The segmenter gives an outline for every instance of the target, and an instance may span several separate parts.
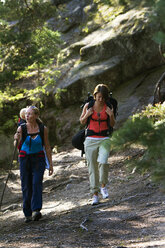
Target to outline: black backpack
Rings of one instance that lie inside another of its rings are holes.
[[[20,125],[22,130],[22,136],[21,145],[22,147],[22,145],[24,142],[26,138],[29,134],[27,132],[27,128],[26,123],[24,123]],[[41,136],[42,142],[42,146],[44,146],[44,124],[42,123],[37,124],[39,125],[39,133],[32,134],[34,135],[32,136],[39,134]],[[21,146],[20,148],[21,150]]]
[[[112,92],[110,92],[109,96],[106,102],[106,105],[112,109],[113,107],[113,110],[115,118],[116,118],[116,117],[118,114],[118,103],[116,99],[112,97]],[[81,106],[82,109],[86,103],[89,103],[88,108],[88,109],[92,107],[93,107],[95,101],[94,98],[90,93],[89,91],[88,94],[87,100],[86,98]]]
[[[85,129],[83,129],[79,131],[72,137],[72,143],[73,147],[77,148],[77,149],[81,150],[81,156],[83,156],[84,152],[84,144],[85,138],[86,132],[85,134]],[[112,97],[112,93],[111,92],[106,102],[106,105],[112,109],[113,108],[115,119],[118,114],[118,103],[116,99]],[[94,107],[93,106],[95,102],[94,97],[88,91],[88,95],[87,100],[86,98],[81,106],[82,109],[86,103],[90,103],[88,105],[88,109],[92,107]],[[110,135],[113,131],[113,129],[109,124],[109,116],[107,120],[109,129],[109,133]],[[88,126],[91,117],[89,117],[87,121],[86,126]]]
[[[116,99],[112,97],[112,93],[111,92],[108,98],[105,103],[106,103],[106,104],[111,110],[113,107],[113,110],[115,118],[116,118],[117,115],[118,103]],[[107,131],[103,131],[100,133],[99,134],[103,136],[111,135],[113,131],[113,129],[110,125],[109,120],[109,115],[107,119],[107,121],[106,119],[108,125],[108,129]],[[88,92],[89,105],[88,103],[88,109],[93,107],[95,102],[94,98],[90,95],[90,97]],[[90,136],[96,134],[96,133],[91,130],[87,129],[87,136]],[[87,127],[91,119],[91,116],[90,116],[87,121],[86,125]]]

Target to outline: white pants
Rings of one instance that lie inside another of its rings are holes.
[[[91,193],[95,193],[99,191],[100,185],[101,184],[107,184],[108,182],[108,173],[109,167],[107,163],[110,151],[110,139],[98,140],[88,138],[88,139],[85,140],[84,145],[85,149],[85,153],[87,161],[89,174],[90,188]]]

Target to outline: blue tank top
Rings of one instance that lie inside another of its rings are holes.
[[[31,136],[27,136],[23,144],[22,145],[21,150],[26,152],[28,154],[32,154],[37,153],[41,151],[43,151],[42,140],[40,136],[41,135],[38,135],[34,138],[29,137]]]

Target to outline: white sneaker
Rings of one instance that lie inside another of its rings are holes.
[[[93,195],[93,198],[92,205],[96,205],[99,204],[99,197],[97,195]]]
[[[101,192],[103,199],[105,199],[109,197],[108,191],[106,187],[102,188],[101,186]]]

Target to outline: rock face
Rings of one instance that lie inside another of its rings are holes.
[[[151,18],[154,14],[152,9],[148,6],[129,8],[125,9],[121,6],[117,9],[111,6],[101,6],[91,1],[65,1],[65,5],[58,9],[58,16],[51,20],[51,24],[55,30],[57,29],[62,32],[62,37],[65,41],[64,48],[59,56],[59,68],[61,71],[61,77],[56,80],[56,88],[54,92],[59,88],[67,88],[66,92],[61,94],[61,102],[59,104],[66,108],[70,105],[79,104],[87,95],[88,90],[92,93],[95,86],[99,83],[104,83],[108,85],[113,92],[114,96],[118,98],[119,104],[119,110],[118,123],[122,123],[126,119],[134,112],[141,109],[142,106],[152,103],[155,84],[164,71],[162,58],[158,47],[153,38],[159,27],[159,24],[155,24]],[[83,30],[87,32],[84,34]]]
[[[3,135],[5,134],[0,134],[0,155],[1,153],[0,160],[0,167],[7,168],[11,166],[11,161],[10,157],[12,157],[12,152],[13,154],[13,156],[16,160],[17,155],[17,151],[14,149],[13,144],[13,137],[7,136]],[[15,152],[15,158],[14,155],[14,150]]]
[[[160,54],[158,45],[154,42],[153,37],[158,27],[152,23],[150,18],[151,14],[151,8],[144,8],[140,9],[131,9],[128,11],[119,15],[110,22],[103,23],[94,31],[88,34],[82,39],[80,29],[79,31],[80,35],[77,35],[77,42],[68,40],[68,36],[67,25],[63,23],[61,26],[60,31],[65,30],[63,33],[63,37],[67,44],[61,53],[61,57],[63,57],[61,68],[63,74],[62,79],[56,80],[57,87],[62,88],[68,88],[69,95],[76,88],[80,89],[78,98],[74,101],[78,101],[81,96],[84,96],[83,92],[93,89],[97,83],[106,83],[113,89],[114,89],[129,79],[136,77],[136,76],[149,70],[160,66],[163,62]],[[83,20],[83,12],[85,14],[85,9],[84,4],[77,2],[77,11],[70,10],[69,5],[72,1],[68,5],[68,13],[65,12],[65,15],[72,15],[72,33],[76,32],[77,27],[78,29],[78,24],[76,16],[78,10],[80,20]],[[92,9],[92,5],[88,5],[88,8]]]

